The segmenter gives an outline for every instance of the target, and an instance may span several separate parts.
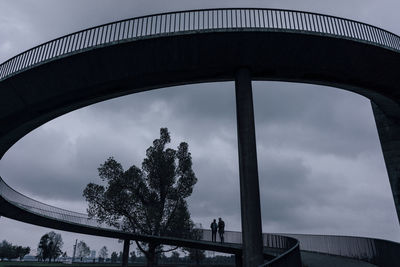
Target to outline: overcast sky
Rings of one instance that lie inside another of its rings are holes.
[[[222,217],[226,223],[227,230],[241,230],[234,84],[227,82],[179,86],[121,97],[83,108],[60,117],[31,132],[10,149],[0,162],[0,174],[6,182],[19,191],[43,202],[76,211],[85,212],[87,206],[81,194],[88,182],[98,182],[97,167],[112,155],[127,169],[134,164],[140,167],[146,149],[159,134],[159,127],[169,127],[173,148],[181,141],[187,141],[193,158],[193,166],[198,179],[193,195],[188,200],[193,221],[207,227],[213,218]],[[263,232],[305,233],[368,236],[400,241],[399,227],[375,124],[369,100],[353,93],[333,88],[313,85],[277,82],[253,82],[255,106]],[[117,20],[166,11],[215,7],[269,7],[311,11],[354,19],[381,27],[398,34],[400,30],[398,13],[400,2],[393,0],[281,1],[115,1],[87,0],[43,1],[0,0],[0,62],[43,42],[85,28]],[[0,239],[36,248],[41,235],[51,230],[7,219],[2,217],[0,221]],[[74,238],[86,241],[91,248],[98,251],[103,244],[114,250],[123,250],[116,240],[62,232],[65,244],[63,249],[71,255]]]

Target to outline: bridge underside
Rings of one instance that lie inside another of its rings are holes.
[[[51,119],[78,108],[107,99],[122,95],[135,93],[151,89],[191,83],[234,80],[236,70],[242,67],[250,68],[252,80],[278,80],[328,85],[356,92],[369,98],[389,117],[400,118],[398,102],[400,92],[397,88],[400,78],[396,67],[400,59],[400,54],[375,46],[349,40],[319,36],[290,33],[256,32],[208,33],[140,40],[91,50],[43,64],[6,79],[0,83],[0,155],[4,154],[10,146],[30,131]]]
[[[397,169],[400,152],[396,135],[400,113],[399,104],[400,90],[396,90],[400,82],[397,67],[400,61],[400,53],[377,46],[342,38],[289,32],[238,31],[234,32],[220,32],[200,33],[144,39],[101,47],[60,58],[24,71],[0,82],[0,157],[17,141],[33,129],[58,116],[87,105],[115,97],[157,88],[164,88],[169,86],[192,83],[234,80],[236,70],[244,67],[250,70],[253,80],[274,80],[310,83],[332,86],[355,92],[370,98],[383,115],[375,115],[376,118],[398,215],[400,214],[400,200],[399,173]]]

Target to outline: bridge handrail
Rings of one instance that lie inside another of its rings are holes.
[[[197,32],[222,31],[235,31],[239,30],[250,31],[278,31],[313,34],[343,38],[367,43],[400,52],[400,37],[386,30],[364,23],[334,16],[302,11],[258,8],[221,8],[219,9],[211,9],[191,10],[163,13],[137,17],[104,24],[75,32],[52,40],[34,47],[11,58],[0,65],[0,81],[39,64],[98,47],[108,45],[140,39]]]
[[[91,218],[87,215],[82,213],[78,213],[48,205],[30,198],[18,192],[4,182],[4,181],[0,176],[0,196],[12,204],[24,210],[37,215],[54,220],[75,224],[75,225],[90,226],[105,230],[120,230],[117,228],[103,223],[99,223],[96,218]],[[283,252],[280,250],[286,250],[291,248],[293,238],[272,234],[264,234],[264,246],[268,248],[280,249],[279,253]],[[238,244],[242,243],[242,236],[240,232],[230,231],[226,231],[225,236],[225,243],[234,243]],[[199,241],[211,241],[211,231],[206,229],[200,229],[202,234]]]
[[[300,247],[302,251],[314,252],[351,258],[368,262],[381,266],[393,266],[393,263],[398,261],[398,256],[400,253],[400,243],[382,239],[374,238],[351,236],[320,235],[312,234],[283,234],[280,233],[276,234],[294,238],[300,242]]]
[[[260,267],[284,267],[295,266],[298,264],[297,263],[301,262],[300,255],[300,250],[299,241],[294,238],[292,238],[288,237],[288,242],[290,244],[286,247],[286,251],[273,259],[261,265]]]
[[[110,229],[117,229],[105,224],[100,224],[96,218],[91,218],[86,214],[72,211],[64,209],[49,205],[33,199],[18,192],[11,187],[0,177],[0,196],[4,197],[8,201],[13,204],[21,208],[30,212],[55,219],[56,219],[77,224],[83,224],[98,227]]]
[[[264,247],[278,249],[280,250],[280,254],[264,266],[276,266],[286,262],[296,261],[297,253],[298,250],[314,252],[347,257],[365,261],[382,266],[391,266],[390,263],[395,261],[400,253],[400,244],[395,242],[373,238],[346,236],[322,235],[298,234],[277,233],[273,234],[265,233],[263,236],[263,243]],[[55,220],[67,222],[77,225],[90,226],[106,230],[118,230],[117,228],[103,223],[99,223],[96,218],[91,218],[86,214],[74,212],[42,203],[26,196],[18,192],[5,183],[0,176],[0,196],[14,205],[31,213]],[[233,231],[226,231],[225,236],[225,243],[242,244],[242,236],[241,232]],[[207,229],[201,229],[202,233],[201,241],[211,241],[211,231]]]

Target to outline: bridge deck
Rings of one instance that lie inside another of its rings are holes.
[[[318,253],[312,252],[301,251],[301,255],[302,261],[304,267],[377,267],[377,265],[362,261],[354,259],[338,256]]]
[[[211,238],[211,234],[209,230],[203,230],[203,235],[202,240],[189,240],[180,238],[166,237],[159,237],[133,234],[119,231],[113,227],[106,228],[100,225],[93,219],[87,217],[87,215],[56,208],[36,201],[25,196],[11,189],[0,177],[0,215],[10,218],[41,226],[81,233],[86,234],[116,238],[144,241],[151,241],[174,246],[189,247],[239,255],[241,254],[241,232],[227,231],[225,238],[227,242],[222,244],[219,242],[210,242]],[[373,247],[371,240],[363,238],[345,237],[340,238],[333,236],[297,235],[279,234],[263,234],[265,247],[264,250],[264,256],[265,260],[271,260],[285,252],[290,247],[290,242],[284,238],[284,235],[295,237],[301,241],[300,247],[310,250],[319,250],[336,254],[335,247],[341,247],[346,244],[358,243],[353,247],[361,248],[360,254],[368,255],[367,246]],[[373,265],[355,258],[350,258],[350,254],[345,257],[323,253],[303,251],[301,253],[303,263],[307,266],[315,267],[324,266],[363,266],[368,267]],[[77,219],[80,220],[85,220],[87,224],[78,223]],[[17,203],[4,198],[6,195]],[[330,247],[330,251],[325,248],[325,251],[323,246]],[[357,251],[348,251],[351,253],[357,253]]]

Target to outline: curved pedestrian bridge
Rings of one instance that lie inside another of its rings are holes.
[[[97,26],[64,36],[37,46],[14,57],[0,65],[0,81],[19,72],[46,62],[92,49],[124,42],[129,42],[146,38],[159,38],[165,36],[222,31],[266,31],[287,32],[316,35],[320,35],[353,40],[383,47],[398,52],[400,48],[400,41],[398,36],[387,31],[364,23],[332,16],[300,11],[269,9],[247,8],[230,8],[226,9],[215,9],[193,10],[158,14],[129,19]]]
[[[369,98],[372,103],[398,214],[400,210],[400,190],[398,184],[397,167],[400,163],[400,151],[398,140],[400,112],[398,87],[400,80],[397,67],[400,63],[400,39],[397,35],[371,25],[346,19],[307,12],[271,9],[232,8],[183,11],[151,15],[114,22],[76,32],[39,45],[8,60],[0,65],[0,158],[15,143],[29,132],[52,119],[84,106],[115,97],[174,85],[203,82],[235,80],[237,70],[244,67],[248,70],[253,80],[273,80],[299,82],[328,85],[355,92]],[[241,232],[227,232],[225,244],[209,242],[209,230],[203,230],[203,240],[193,240],[169,237],[149,236],[123,232],[97,222],[86,215],[52,207],[29,198],[13,190],[0,177],[0,215],[32,224],[81,233],[116,238],[211,250],[241,255]],[[265,266],[300,266],[299,248],[303,251],[304,259],[310,259],[315,262],[326,254],[360,260],[381,266],[394,266],[400,251],[398,243],[368,238],[308,235],[263,234]]]
[[[162,236],[153,236],[124,232],[115,227],[104,224],[100,224],[95,218],[91,218],[86,214],[79,213],[51,206],[32,199],[16,191],[7,185],[0,176],[0,215],[20,221],[40,226],[85,234],[115,238],[126,240],[134,240],[146,242],[154,242],[174,246],[195,248],[233,254],[237,255],[241,255],[241,232],[226,232],[224,245],[219,242],[211,242],[211,232],[208,230],[202,230],[202,236],[200,240],[194,240]],[[279,256],[292,251],[299,251],[298,241],[293,238],[270,234],[264,234],[264,243],[265,247],[264,256],[266,260],[273,261]]]
[[[86,234],[115,238],[152,242],[174,246],[189,247],[241,255],[242,232],[226,231],[225,236],[225,243],[211,242],[211,230],[202,229],[202,236],[200,240],[192,240],[179,238],[159,236],[152,236],[123,232],[114,227],[105,224],[101,224],[94,218],[90,218],[85,214],[70,211],[51,206],[32,199],[12,189],[0,178],[0,214],[5,217],[40,226]],[[292,262],[294,267],[299,259],[301,250],[303,261],[312,266],[327,266],[343,262],[343,266],[380,266],[392,266],[387,264],[396,261],[400,251],[400,244],[388,241],[369,238],[338,236],[292,234],[263,234],[265,266],[286,266],[278,264],[284,260]],[[328,265],[319,265],[323,262]]]

